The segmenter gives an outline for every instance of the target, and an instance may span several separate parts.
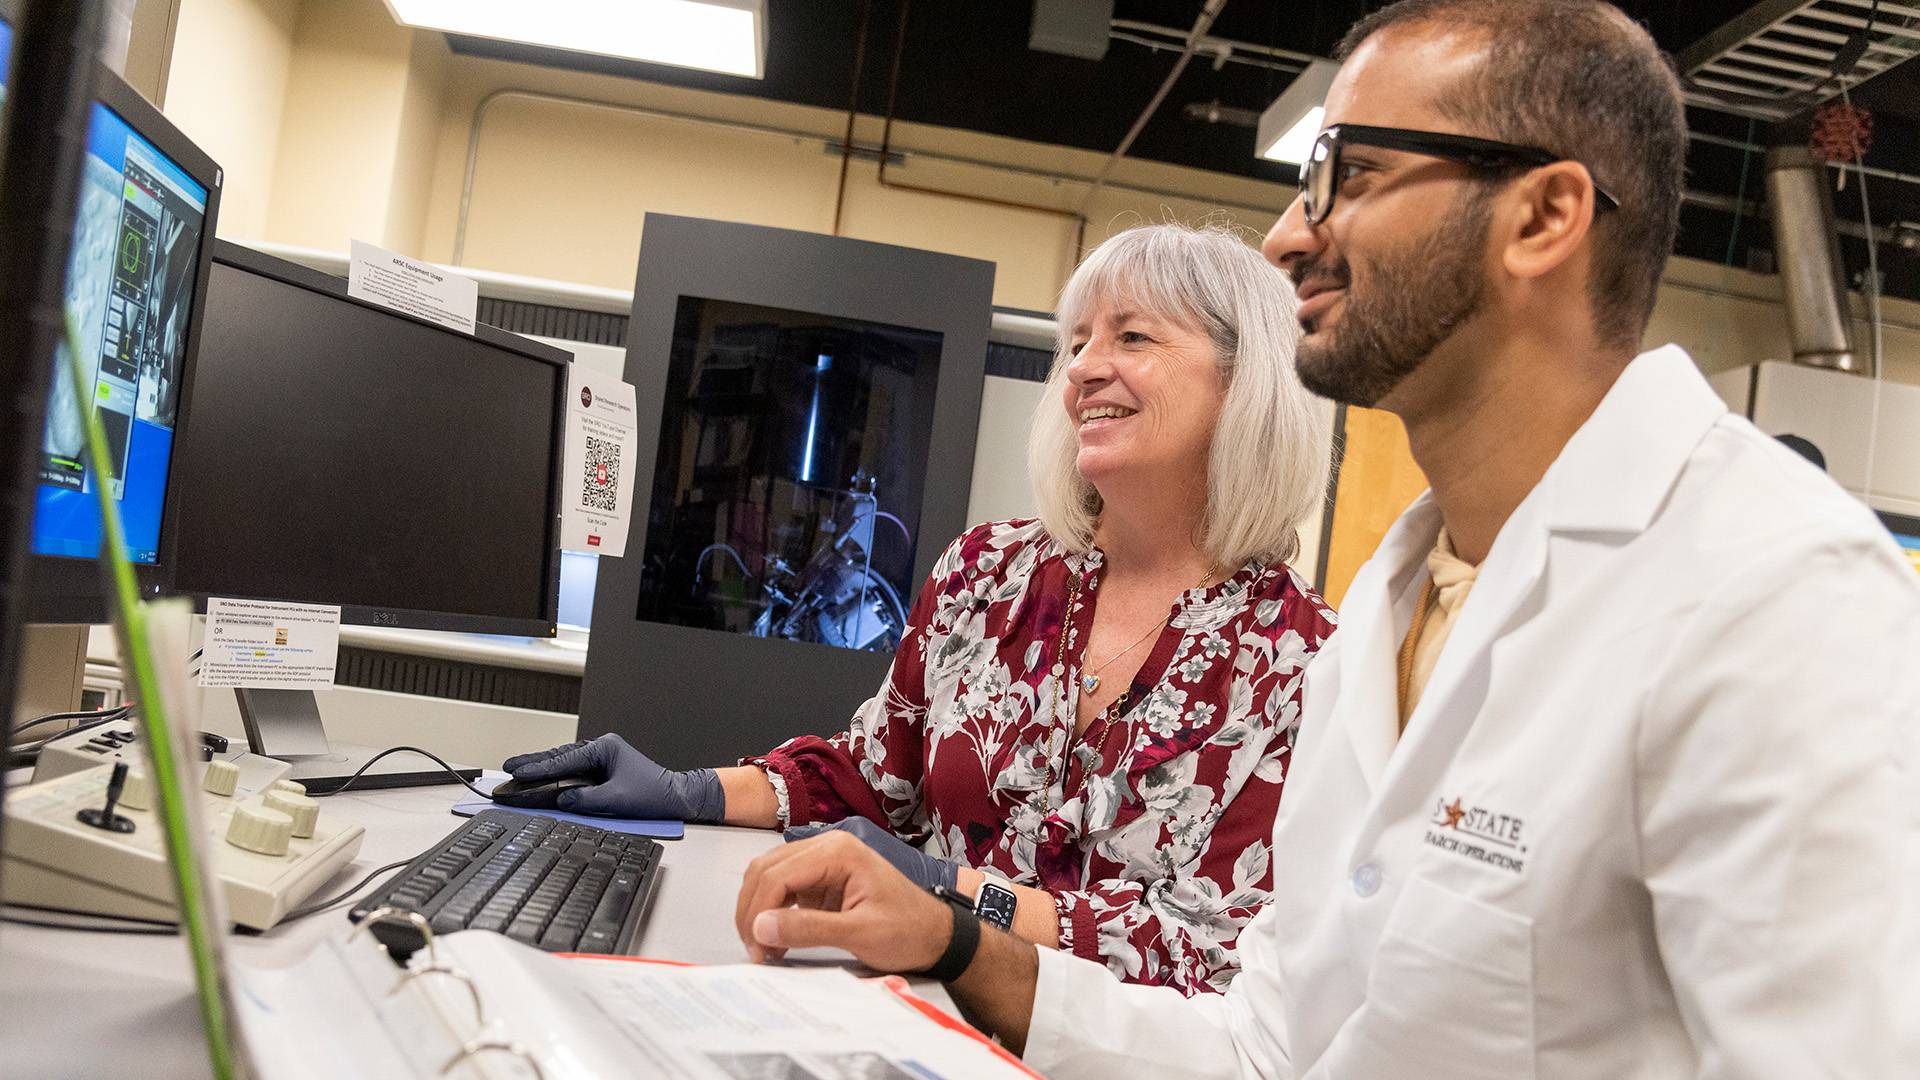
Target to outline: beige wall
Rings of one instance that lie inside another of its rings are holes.
[[[620,288],[631,287],[644,214],[655,211],[822,232],[832,231],[840,168],[836,147],[846,124],[841,112],[454,56],[450,66],[424,257],[478,267]],[[848,175],[842,234],[985,259],[997,263],[995,302],[1013,307],[1048,310],[1072,265],[1073,221],[1067,216],[881,186],[876,163],[855,159]],[[1027,175],[1017,170],[1094,173],[1102,155],[917,125],[896,124],[893,144],[909,156],[888,174],[888,181],[1070,211],[1086,185]],[[1140,219],[1199,218],[1225,201],[1277,206],[1291,197],[1291,188],[1128,161],[1115,174],[1124,181],[1166,189],[1211,193],[1210,201],[1173,199],[1110,187],[1095,200],[1089,214],[1088,244]],[[464,243],[456,235],[469,153],[475,162]],[[879,144],[881,120],[863,116],[855,142]],[[1264,215],[1245,211],[1238,221],[1263,230]],[[941,158],[971,159],[1010,167],[981,166]]]
[[[1685,346],[1703,370],[1712,373],[1761,361],[1791,359],[1787,317],[1781,297],[1781,278],[1689,259],[1671,258],[1644,342],[1651,346],[1672,341]],[[1885,374],[1888,381],[1920,385],[1920,304],[1901,300],[1883,301]],[[1870,335],[1863,298],[1854,295],[1853,341],[1863,358],[1871,352]]]
[[[225,174],[218,234],[241,239],[268,239],[268,204],[273,185],[300,6],[297,0],[180,0],[163,105],[166,115],[220,164]]]

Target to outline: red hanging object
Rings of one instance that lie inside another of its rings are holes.
[[[1841,101],[1833,101],[1819,108],[1814,114],[1809,146],[1813,154],[1827,162],[1852,163],[1862,159],[1870,146],[1873,124],[1870,110]]]

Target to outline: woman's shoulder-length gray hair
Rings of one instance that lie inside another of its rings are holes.
[[[1212,443],[1202,547],[1218,566],[1238,568],[1250,559],[1266,563],[1294,560],[1298,553],[1300,523],[1321,510],[1329,460],[1329,416],[1294,374],[1294,351],[1300,336],[1291,280],[1234,233],[1218,225],[1151,224],[1120,231],[1093,250],[1065,285],[1056,311],[1060,334],[1045,396],[1036,409],[1029,446],[1029,472],[1042,524],[1070,552],[1089,550],[1102,500],[1077,469],[1078,434],[1061,404],[1074,328],[1098,302],[1111,300],[1207,333],[1215,349],[1226,392]]]

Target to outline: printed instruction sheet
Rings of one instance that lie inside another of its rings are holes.
[[[206,687],[235,687],[310,690],[330,688],[334,683],[338,653],[341,607],[218,598],[210,598],[203,641],[199,685]]]
[[[561,540],[563,550],[613,556],[624,555],[631,514],[634,485],[629,466],[635,451],[635,392],[632,386],[576,361],[570,368]]]
[[[355,239],[352,243],[348,293],[352,297],[472,334],[476,323],[478,282],[435,266]]]

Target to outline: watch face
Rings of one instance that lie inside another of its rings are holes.
[[[989,881],[982,884],[975,902],[974,912],[977,916],[1003,930],[1010,930],[1017,904],[1017,897],[1011,890],[1001,885]]]

